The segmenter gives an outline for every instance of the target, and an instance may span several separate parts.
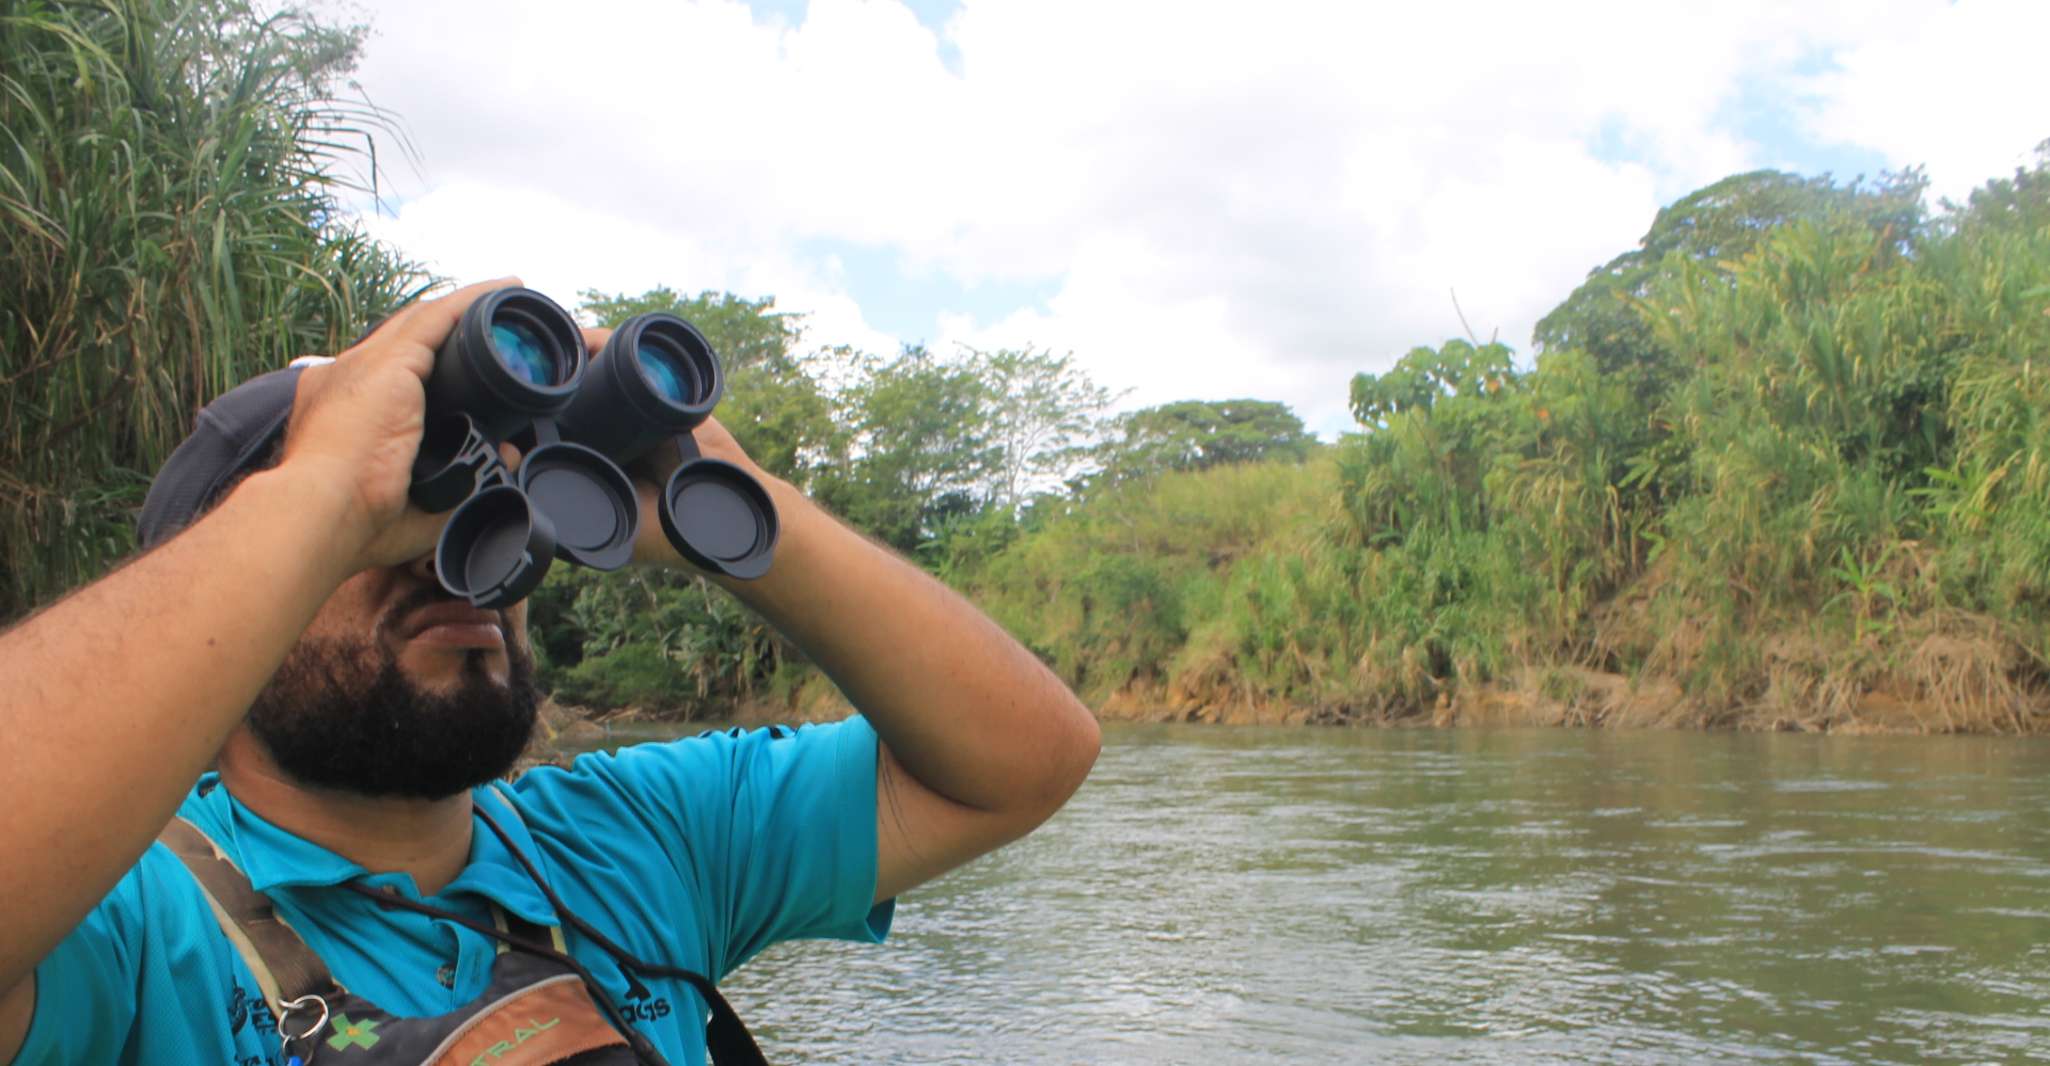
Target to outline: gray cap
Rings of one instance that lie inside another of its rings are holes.
[[[142,547],[150,548],[174,535],[211,508],[222,491],[244,475],[260,467],[282,436],[291,412],[301,367],[297,362],[291,367],[258,375],[223,394],[201,409],[193,432],[176,449],[152,481],[138,520],[138,538]]]

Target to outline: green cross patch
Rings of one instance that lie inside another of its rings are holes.
[[[373,1032],[380,1023],[376,1020],[353,1021],[344,1014],[337,1014],[331,1022],[335,1033],[327,1041],[328,1045],[338,1051],[345,1050],[352,1046],[359,1046],[366,1049],[373,1047],[380,1038]]]

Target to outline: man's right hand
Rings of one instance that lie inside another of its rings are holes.
[[[336,531],[338,550],[351,562],[347,572],[401,564],[431,552],[447,514],[429,515],[410,505],[407,493],[425,419],[424,381],[433,368],[434,355],[471,303],[493,290],[521,284],[518,278],[507,277],[471,285],[439,298],[408,305],[333,362],[301,371],[279,467],[296,477],[317,478],[345,493],[346,519]]]

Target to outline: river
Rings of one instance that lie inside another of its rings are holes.
[[[889,942],[877,948],[808,941],[777,946],[728,979],[727,991],[775,1063],[1329,1063],[2050,1061],[2050,745],[2040,741],[1592,731],[1380,731],[1112,726],[1093,777],[1062,813],[1035,835],[904,897]]]

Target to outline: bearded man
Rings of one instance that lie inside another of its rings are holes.
[[[473,299],[518,279],[499,279],[408,307],[331,363],[248,383],[215,402],[154,486],[143,516],[145,553],[0,637],[0,779],[10,786],[0,834],[0,1060],[22,1063],[553,1063],[706,1062],[758,1061],[751,1038],[715,988],[718,979],[772,942],[798,937],[882,938],[897,894],[1036,828],[1079,787],[1100,746],[1094,718],[1044,666],[966,602],[755,467],[716,421],[694,432],[701,453],[739,465],[767,486],[782,521],[775,566],[754,582],[712,578],[777,627],[839,686],[860,714],[834,725],[727,732],[599,754],[502,782],[533,730],[538,700],[522,605],[485,612],[441,592],[430,554],[443,521],[406,503],[434,353]],[[686,568],[653,519],[654,487],[637,476],[644,514],[637,564]]]

